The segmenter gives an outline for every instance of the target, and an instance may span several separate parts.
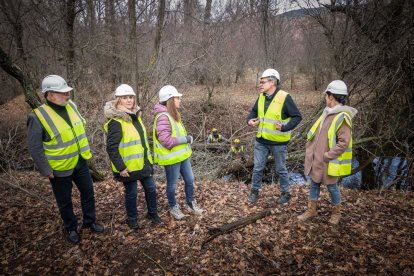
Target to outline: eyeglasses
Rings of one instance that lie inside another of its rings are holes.
[[[272,80],[267,80],[265,81],[260,81],[259,84],[262,85],[266,83],[271,81]]]
[[[51,93],[60,95],[65,96],[70,96],[70,92],[51,92]]]

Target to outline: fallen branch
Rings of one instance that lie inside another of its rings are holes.
[[[31,196],[45,201],[51,204],[53,204],[53,202],[43,196],[39,195],[28,190],[18,185],[15,185],[10,182],[4,180],[0,178],[0,182],[2,182],[4,184],[8,185],[13,188],[18,189],[26,193]]]
[[[246,226],[257,221],[258,220],[263,218],[272,214],[272,213],[271,209],[267,209],[263,211],[238,220],[234,222],[227,224],[221,225],[223,226],[207,229],[209,230],[209,234],[211,234],[202,244],[202,248],[209,242],[219,236],[228,233]]]
[[[146,257],[153,262],[162,269],[163,273],[163,275],[166,275],[167,273],[166,271],[159,263],[149,256],[144,252],[143,253],[145,257]]]

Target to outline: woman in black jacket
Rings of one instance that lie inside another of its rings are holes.
[[[106,103],[104,110],[105,116],[109,119],[104,127],[107,134],[107,152],[111,161],[112,168],[115,179],[123,183],[125,190],[125,205],[128,219],[127,224],[131,229],[135,229],[139,228],[137,206],[137,181],[140,181],[144,189],[148,212],[146,217],[152,221],[156,226],[162,223],[157,213],[156,188],[153,178],[152,158],[149,146],[145,127],[141,120],[140,109],[136,103],[136,94],[129,85],[123,84],[116,89],[115,94],[116,99]]]

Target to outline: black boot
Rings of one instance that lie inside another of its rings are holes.
[[[148,212],[146,218],[150,220],[151,220],[152,224],[157,225],[162,225],[162,222],[160,218],[157,213],[153,214],[149,213]]]
[[[257,190],[251,190],[251,192],[248,198],[248,201],[253,204],[255,204],[257,201],[259,197],[259,191]]]
[[[104,227],[101,225],[95,222],[90,224],[85,225],[81,226],[84,228],[88,228],[92,231],[96,233],[100,233],[104,232]]]
[[[128,226],[132,229],[134,230],[139,228],[140,227],[138,223],[138,220],[136,219],[128,219],[127,222]]]
[[[72,231],[67,231],[66,233],[66,237],[69,242],[73,244],[78,244],[80,241],[80,237],[77,231],[75,230],[70,230]]]
[[[290,193],[282,193],[281,197],[279,197],[279,199],[277,201],[278,204],[288,204],[290,202],[291,198],[291,197]]]

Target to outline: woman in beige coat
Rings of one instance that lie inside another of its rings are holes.
[[[322,114],[309,131],[307,138],[305,161],[305,174],[311,178],[308,207],[307,211],[298,217],[298,220],[304,221],[317,215],[317,203],[320,193],[320,187],[322,184],[327,186],[333,206],[333,211],[329,222],[336,225],[339,221],[341,217],[340,209],[341,203],[341,194],[337,183],[338,177],[350,174],[352,162],[352,119],[358,111],[354,108],[345,105],[345,101],[348,94],[347,88],[344,82],[339,80],[335,80],[330,83],[325,91],[325,95],[326,107]]]

